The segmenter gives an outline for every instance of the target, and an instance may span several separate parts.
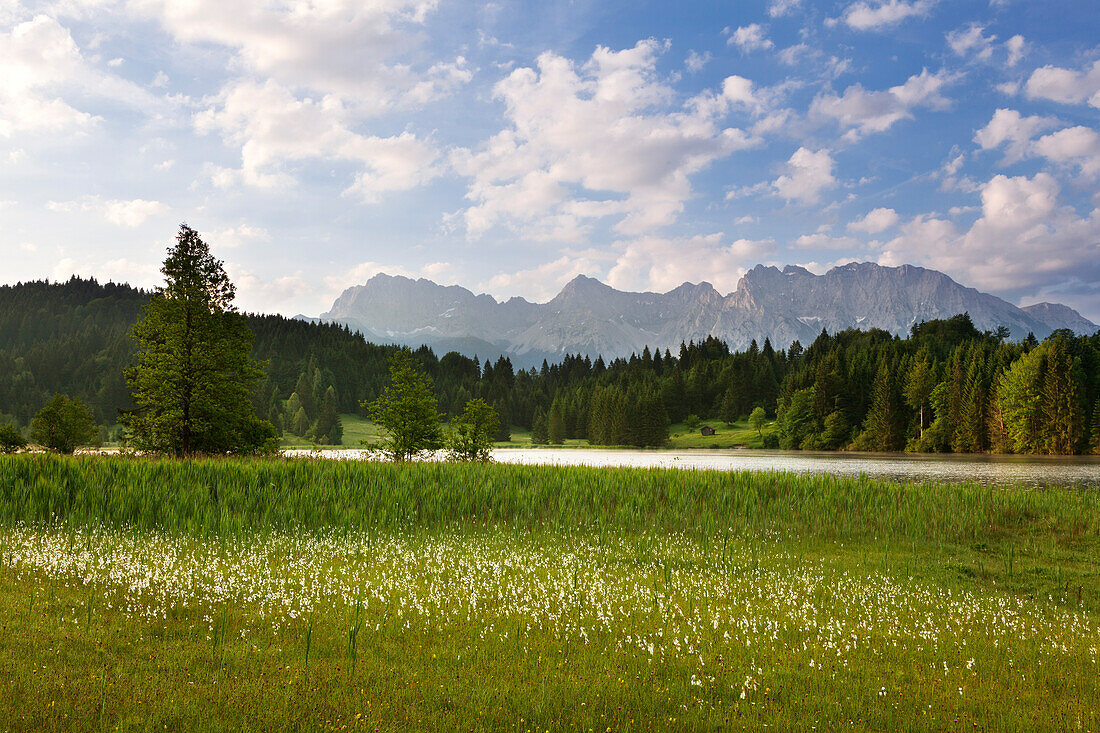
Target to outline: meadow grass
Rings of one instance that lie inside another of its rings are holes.
[[[117,457],[0,456],[0,725],[16,729],[407,730],[703,730],[746,727],[912,729],[1099,729],[1100,500],[1095,492],[942,484],[908,484],[823,476],[541,466],[359,463],[315,460],[163,461]]]

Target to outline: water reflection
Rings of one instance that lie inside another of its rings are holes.
[[[512,463],[606,466],[667,467],[719,470],[780,471],[847,475],[866,474],[873,477],[901,480],[962,481],[972,480],[991,485],[1021,484],[1032,486],[1048,486],[1055,485],[1100,488],[1100,456],[1055,457],[990,455],[892,454],[809,452],[734,449],[728,450],[666,451],[582,449],[499,449],[493,452],[495,461]]]
[[[846,452],[842,453],[744,449],[673,451],[662,450],[518,448],[494,449],[493,459],[501,463],[675,468],[734,471],[784,471],[798,473],[828,473],[853,476],[864,474],[872,477],[899,480],[957,482],[973,480],[987,485],[1064,486],[1083,488],[1100,488],[1100,456],[1020,456],[1002,455],[886,454]],[[289,456],[315,455],[348,460],[366,460],[372,458],[369,452],[355,449],[314,451],[290,449],[283,452]]]

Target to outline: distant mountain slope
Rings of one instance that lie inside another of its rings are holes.
[[[776,348],[784,348],[796,340],[808,345],[824,328],[832,333],[849,328],[879,328],[902,335],[915,323],[968,312],[978,329],[1008,328],[1013,339],[1022,339],[1030,332],[1041,339],[1059,327],[1092,334],[1099,327],[1066,306],[1045,303],[1021,309],[997,297],[962,286],[943,273],[915,266],[885,267],[870,263],[851,263],[818,276],[801,267],[755,267],[743,277],[734,291],[724,297],[708,283],[684,284],[667,293],[621,292],[584,275],[573,279],[548,303],[536,304],[516,297],[501,304],[489,295],[475,295],[464,288],[381,274],[344,292],[320,319],[345,324],[378,340],[413,345],[440,345],[472,355],[496,357],[494,350],[512,357],[521,366],[576,353],[613,358],[639,351],[645,346],[676,350],[680,343],[716,335],[738,351],[769,337]]]

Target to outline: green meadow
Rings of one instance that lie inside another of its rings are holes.
[[[572,730],[867,729],[1098,730],[1100,717],[1100,494],[1085,491],[951,484],[918,484],[791,474],[432,463],[399,464],[313,460],[151,460],[123,457],[0,456],[0,726],[18,730]]]

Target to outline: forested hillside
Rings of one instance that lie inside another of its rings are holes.
[[[595,444],[659,445],[667,439],[668,425],[692,416],[733,421],[760,407],[778,419],[778,445],[786,448],[1045,453],[1083,453],[1100,447],[1100,334],[1082,338],[1061,330],[1043,341],[1007,342],[1005,335],[978,331],[965,313],[950,319],[921,323],[904,340],[881,330],[822,333],[812,344],[776,351],[768,341],[734,354],[717,338],[682,345],[677,353],[648,350],[610,363],[572,355],[536,370],[515,370],[507,358],[483,362],[452,352],[439,357],[426,347],[413,352],[434,381],[442,413],[453,416],[472,398],[481,396],[497,408],[504,424],[529,428],[539,442],[581,438]],[[90,407],[101,425],[115,425],[119,411],[129,408],[129,396],[122,373],[135,350],[129,332],[149,294],[129,287],[74,278],[66,283],[37,282],[0,288],[0,421],[24,426],[55,391],[79,398]],[[339,413],[360,413],[359,402],[376,398],[386,380],[388,357],[396,347],[370,344],[345,327],[292,320],[279,316],[245,315],[254,334],[253,357],[267,362],[267,376],[255,394],[256,411],[283,431],[327,443],[340,442]]]

